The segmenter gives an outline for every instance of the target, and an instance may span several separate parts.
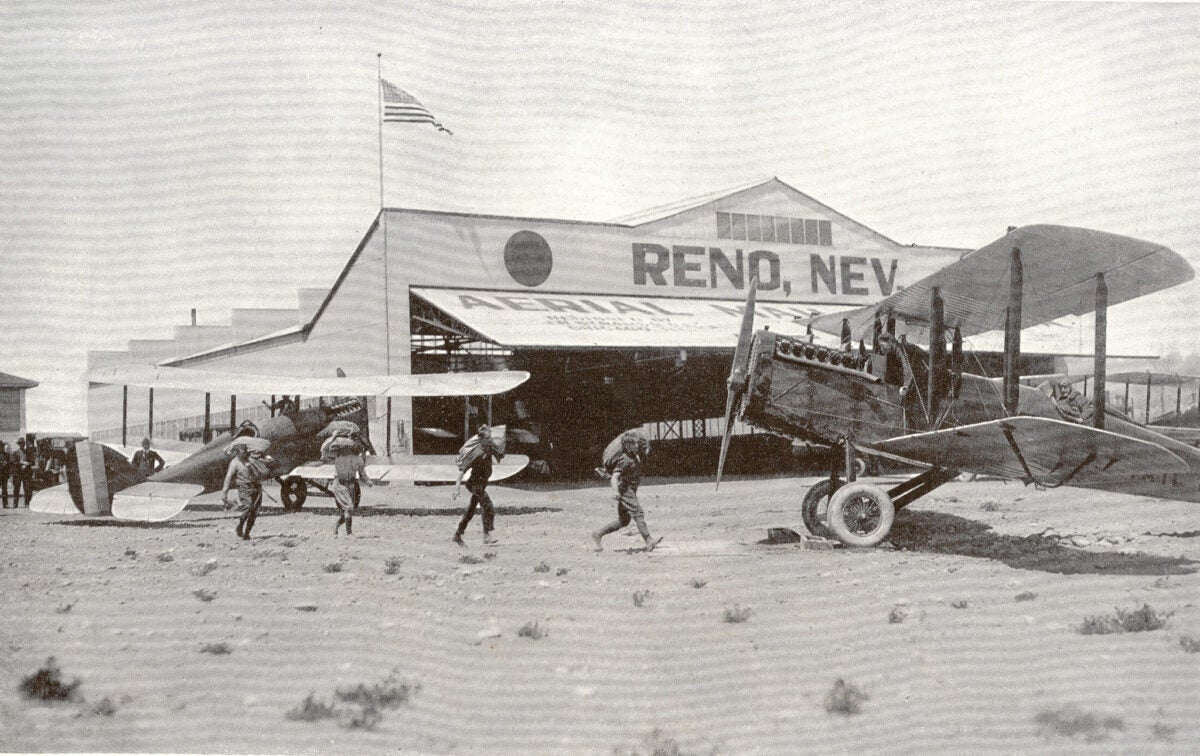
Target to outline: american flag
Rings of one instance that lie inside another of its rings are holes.
[[[383,98],[383,122],[429,123],[439,130],[448,134],[454,133],[442,125],[415,97],[385,80],[381,80]]]

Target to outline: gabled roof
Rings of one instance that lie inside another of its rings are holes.
[[[769,179],[757,179],[751,182],[672,202],[667,204],[645,209],[607,221],[614,224],[637,226],[671,217],[678,214],[745,191],[767,185],[773,182],[784,183],[773,177]]]
[[[695,209],[722,199],[731,199],[739,194],[754,191],[772,185],[778,186],[806,202],[824,209],[828,213],[893,247],[905,246],[802,192],[776,177],[755,181],[751,183],[738,186],[638,212],[612,221],[633,226],[639,226],[663,220]]]
[[[37,382],[6,373],[0,371],[0,388],[8,388],[27,389],[35,387],[39,385]]]

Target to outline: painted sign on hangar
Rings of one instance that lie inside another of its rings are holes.
[[[743,298],[750,281],[757,278],[759,300],[794,303],[853,305],[873,302],[957,259],[962,250],[903,246],[841,215],[775,179],[758,186],[678,210],[668,209],[607,223],[596,223],[398,210],[389,238],[392,249],[403,246],[406,252],[406,277],[411,285],[462,289],[735,300]]]

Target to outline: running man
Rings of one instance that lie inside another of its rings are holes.
[[[635,433],[627,433],[622,436],[622,452],[614,466],[611,476],[610,485],[616,496],[618,519],[591,535],[597,552],[603,551],[601,540],[606,535],[616,532],[634,522],[643,538],[647,551],[651,551],[662,541],[662,537],[653,540],[644,521],[644,514],[637,497],[637,490],[641,482],[643,462],[639,447],[639,436]]]
[[[262,499],[262,480],[269,478],[271,469],[274,465],[274,460],[261,453],[253,453],[244,445],[235,446],[236,455],[230,462],[225,479],[222,494],[227,510],[235,505],[227,496],[235,483],[237,488],[237,504],[243,511],[235,530],[237,536],[245,540],[249,540],[251,530],[255,522]]]
[[[486,489],[493,470],[493,458],[498,462],[505,456],[500,452],[491,436],[491,428],[486,425],[481,425],[478,430],[479,445],[477,457],[465,469],[460,470],[452,499],[457,500],[461,492],[462,481],[468,470],[471,476],[466,486],[471,493],[470,503],[460,522],[453,538],[453,542],[461,546],[465,545],[462,537],[477,508],[482,508],[483,541],[488,544],[497,542],[492,533],[494,525],[494,507]]]
[[[358,447],[348,443],[337,446],[338,454],[335,460],[336,475],[330,486],[339,512],[339,516],[335,529],[335,538],[338,534],[340,527],[344,522],[347,536],[352,536],[352,522],[354,512],[357,508],[361,494],[360,481],[368,486],[375,485],[365,471],[365,464]]]

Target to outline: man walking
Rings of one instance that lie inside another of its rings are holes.
[[[644,513],[637,498],[637,492],[642,476],[642,457],[639,447],[639,435],[627,432],[621,437],[622,452],[613,467],[610,485],[616,496],[618,519],[591,535],[597,552],[603,551],[601,540],[604,536],[616,532],[634,522],[644,540],[647,551],[651,551],[662,541],[662,537],[652,539],[644,520]]]
[[[504,456],[492,438],[490,426],[480,425],[477,435],[478,446],[469,452],[467,456],[476,455],[466,466],[461,465],[452,499],[457,500],[461,492],[462,480],[469,470],[470,476],[467,486],[471,494],[470,503],[460,522],[453,538],[453,542],[461,546],[465,545],[462,537],[477,508],[482,508],[483,542],[489,544],[497,541],[492,534],[494,523],[494,508],[486,489],[493,470],[493,458],[499,462]]]

